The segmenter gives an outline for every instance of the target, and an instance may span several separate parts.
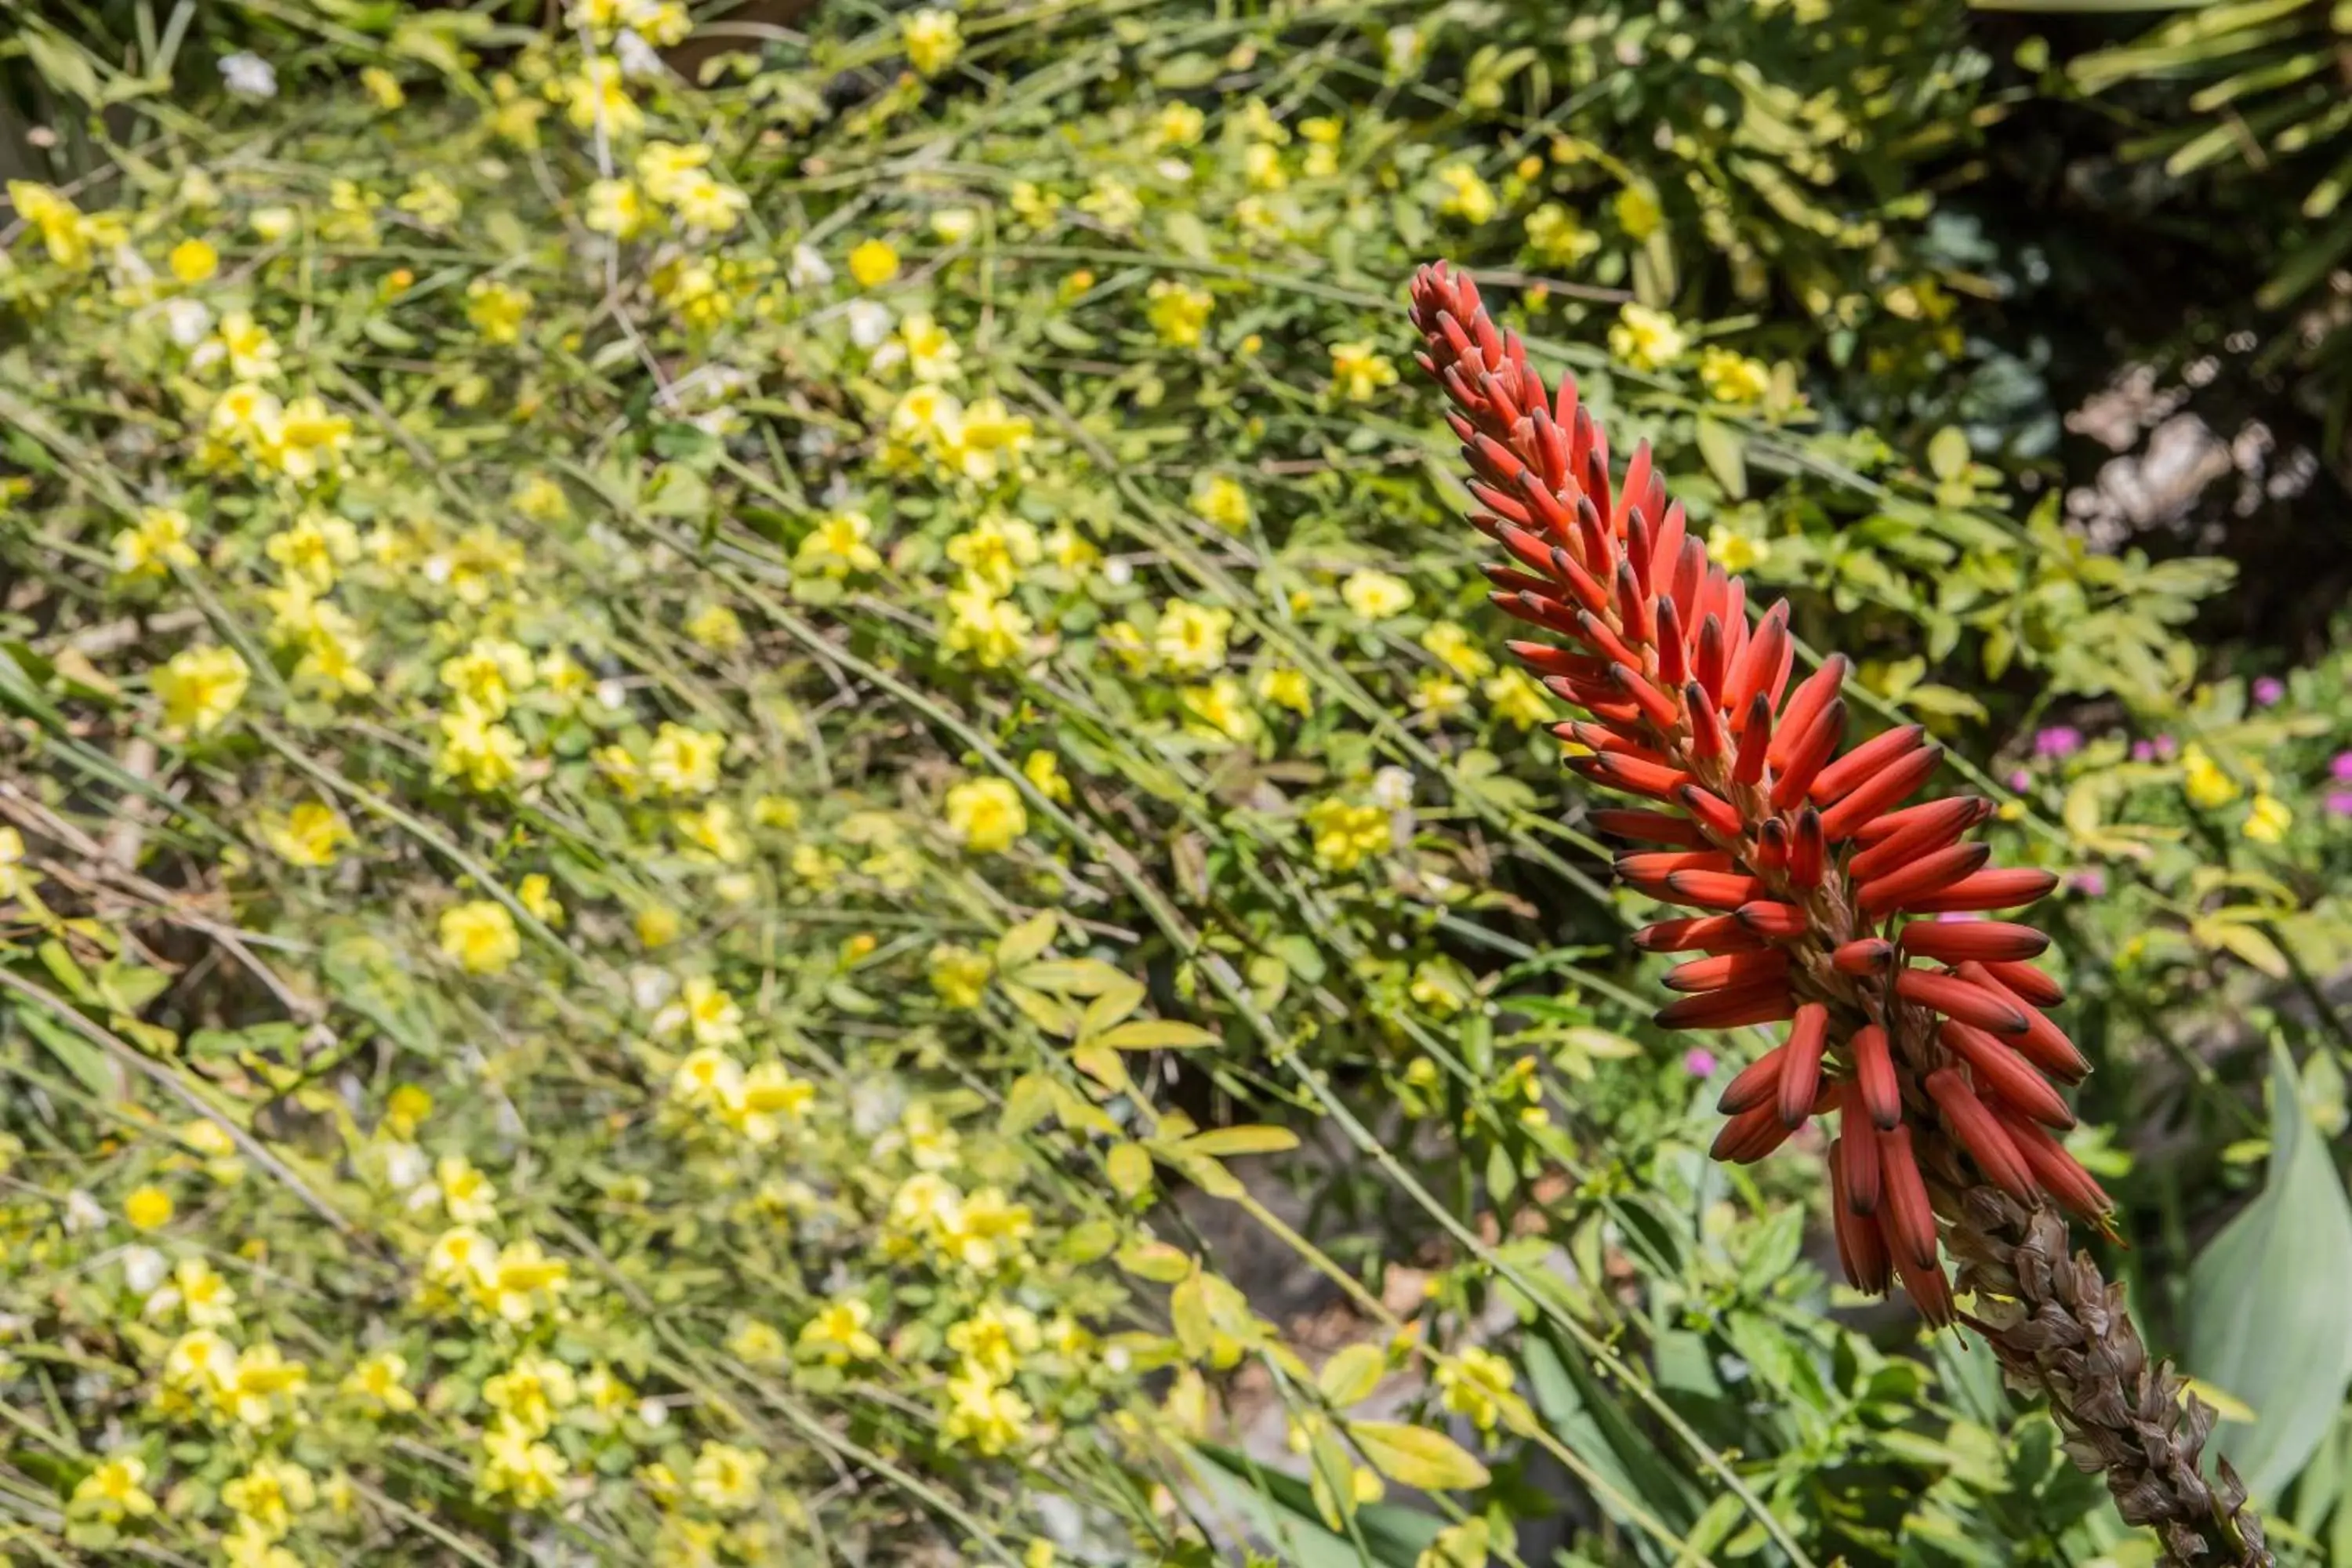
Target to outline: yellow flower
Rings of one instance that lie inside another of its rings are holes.
[[[1462,679],[1476,679],[1493,672],[1493,661],[1465,627],[1455,622],[1443,621],[1433,624],[1420,637],[1421,646]]]
[[[1340,873],[1355,869],[1367,856],[1381,854],[1391,847],[1392,834],[1389,814],[1375,805],[1353,805],[1337,797],[1325,797],[1309,805],[1303,814],[1318,864]]]
[[[1515,1378],[1509,1363],[1502,1357],[1477,1346],[1465,1347],[1454,1361],[1439,1367],[1435,1375],[1447,1410],[1470,1417],[1481,1430],[1492,1432],[1501,1413],[1503,1400],[1510,1394]]]
[[[240,703],[247,689],[250,671],[244,658],[231,647],[210,646],[184,650],[151,677],[151,686],[162,703],[167,725],[200,735],[215,731]]]
[[[306,515],[294,524],[270,536],[264,550],[290,583],[315,595],[326,593],[334,584],[339,568],[359,558],[361,546],[356,530],[346,518],[314,513]]]
[[[443,660],[436,672],[440,683],[464,703],[489,719],[500,719],[508,712],[512,694],[531,685],[536,675],[529,651],[514,642],[496,637],[476,638],[464,652]]]
[[[1156,279],[1149,288],[1147,319],[1162,342],[1173,347],[1189,348],[1199,345],[1215,301],[1212,294],[1171,279]]]
[[[443,715],[439,721],[444,742],[436,765],[442,777],[463,780],[471,789],[487,794],[517,779],[524,752],[520,737],[470,703],[461,703],[456,712]]]
[[[1234,616],[1230,610],[1214,606],[1204,606],[1180,599],[1171,601],[1162,612],[1156,626],[1152,644],[1153,652],[1172,670],[1203,674],[1220,668],[1226,661],[1228,635]]]
[[[569,1263],[545,1254],[536,1242],[528,1238],[509,1244],[499,1251],[488,1279],[476,1287],[476,1300],[508,1324],[526,1324],[543,1305],[551,1305],[569,1286]]]
[[[752,1506],[759,1500],[761,1478],[768,1460],[765,1455],[722,1443],[705,1441],[696,1458],[689,1487],[694,1496],[708,1506],[723,1512],[739,1512]]]
[[[982,667],[992,668],[1013,663],[1027,652],[1034,624],[1030,616],[1010,599],[996,595],[986,583],[968,575],[945,598],[950,617],[943,643],[951,651],[970,653]]]
[[[1221,674],[1206,683],[1187,687],[1180,693],[1180,700],[1196,729],[1237,743],[1245,743],[1255,739],[1263,728],[1257,712],[1250,706],[1241,681],[1233,676]]]
[[[307,1369],[300,1362],[287,1361],[273,1344],[250,1345],[238,1354],[225,1384],[215,1393],[215,1405],[247,1426],[264,1429],[273,1425],[290,1406],[293,1398],[307,1384]]]
[[[138,1230],[152,1230],[169,1223],[174,1214],[174,1205],[170,1194],[159,1187],[150,1184],[134,1189],[125,1199],[123,1209],[125,1220]]]
[[[234,310],[224,313],[214,338],[228,363],[232,376],[240,383],[250,383],[267,379],[278,373],[279,349],[269,331],[244,310]]]
[[[214,1330],[234,1324],[237,1292],[201,1258],[184,1258],[175,1265],[171,1283],[159,1288],[146,1301],[142,1311],[151,1316],[163,1316],[174,1310],[183,1312],[191,1327]]]
[[[780,1365],[789,1358],[789,1347],[782,1332],[772,1324],[757,1320],[746,1320],[740,1322],[726,1342],[728,1351],[738,1359],[755,1367]]]
[[[653,784],[672,796],[707,794],[717,787],[726,744],[725,736],[666,721],[660,727],[647,752],[646,773]]]
[[[1261,700],[1305,715],[1311,713],[1313,705],[1311,683],[1304,671],[1287,668],[1276,668],[1265,670],[1257,677],[1256,692]]]
[[[850,251],[847,258],[847,265],[852,277],[861,287],[870,289],[878,288],[897,277],[900,268],[900,258],[895,247],[887,241],[875,238],[864,241]]]
[[[589,185],[583,222],[590,230],[625,241],[635,237],[644,227],[646,209],[636,186],[625,179],[598,179]]]
[[[2252,804],[2250,814],[2242,829],[2246,837],[2259,842],[2274,845],[2281,842],[2293,821],[2293,812],[2283,802],[2266,793],[2258,793]]]
[[[383,1414],[396,1415],[414,1411],[418,1405],[415,1397],[404,1384],[409,1363],[396,1352],[382,1351],[360,1362],[345,1378],[341,1387],[346,1394],[368,1403]]]
[[[681,837],[723,863],[735,864],[751,857],[751,844],[738,827],[734,808],[723,801],[712,800],[698,810],[680,810],[673,816],[673,825]]]
[[[436,1165],[435,1182],[444,1207],[452,1221],[460,1226],[479,1226],[496,1220],[498,1191],[494,1184],[462,1154],[444,1154]]]
[[[824,1306],[801,1330],[795,1341],[800,1351],[835,1367],[853,1360],[872,1360],[882,1353],[881,1342],[868,1331],[873,1310],[866,1300],[858,1297],[845,1297]]]
[[[1253,512],[1247,491],[1237,480],[1223,475],[1197,474],[1191,489],[1191,503],[1194,515],[1229,533],[1240,533],[1248,527]]]
[[[643,112],[627,94],[619,62],[609,58],[593,57],[586,61],[580,74],[563,84],[567,118],[577,131],[598,132],[611,139],[631,136],[643,125]]]
[[[1370,568],[1355,572],[1341,584],[1340,595],[1349,609],[1363,619],[1375,622],[1386,620],[1403,613],[1415,601],[1412,590],[1404,581],[1391,574]]]
[[[1069,784],[1061,773],[1058,759],[1052,752],[1034,749],[1024,758],[1022,768],[1024,777],[1046,798],[1058,804],[1068,805],[1072,798]]]
[[[317,1500],[316,1487],[308,1469],[290,1460],[266,1457],[257,1459],[245,1474],[230,1480],[222,1489],[220,1500],[244,1521],[250,1521],[255,1532],[274,1540],[282,1538],[292,1527],[294,1516],[313,1508]]]
[[[566,1364],[534,1352],[525,1352],[505,1372],[486,1379],[482,1392],[484,1402],[536,1437],[548,1431],[560,1412],[577,1401],[577,1381]]]
[[[919,311],[908,314],[898,325],[898,337],[911,373],[918,381],[932,383],[953,379],[960,372],[961,349],[952,337],[929,312]]]
[[[112,542],[117,570],[126,575],[162,577],[173,567],[192,567],[197,564],[198,557],[188,542],[193,524],[185,512],[174,508],[152,506],[142,509],[136,525],[116,532]]]
[[[993,777],[962,781],[948,790],[945,809],[947,824],[962,840],[967,848],[981,855],[1004,852],[1027,829],[1027,816],[1019,792],[1009,781]]]
[[[1769,540],[1757,538],[1719,522],[1710,528],[1707,543],[1710,559],[1730,574],[1743,573],[1769,558],[1771,547]]]
[[[1202,110],[1180,100],[1167,102],[1153,123],[1153,138],[1159,146],[1171,149],[1194,146],[1201,141],[1205,130],[1206,117]]]
[[[706,605],[688,619],[683,628],[688,637],[710,650],[722,653],[739,649],[745,644],[746,637],[740,617],[730,606],[714,603]]]
[[[1698,365],[1698,376],[1710,399],[1732,405],[1751,405],[1761,402],[1771,390],[1771,372],[1762,362],[1712,344],[1702,350]]]
[[[1524,731],[1549,720],[1552,709],[1542,688],[1518,668],[1505,668],[1485,683],[1481,691],[1498,717]]]
[[[973,1010],[981,1005],[993,971],[992,960],[985,953],[955,944],[941,944],[931,949],[928,963],[929,980],[936,994],[950,1007]]]
[[[744,1076],[740,1065],[716,1047],[701,1047],[686,1055],[673,1073],[670,1094],[673,1100],[690,1108],[717,1111],[741,1100]]]
[[[261,819],[257,829],[264,844],[289,864],[309,868],[322,868],[332,865],[341,846],[352,837],[347,823],[332,808],[316,801],[300,803],[283,817],[271,813]]]
[[[1584,226],[1570,209],[1558,203],[1546,203],[1528,214],[1523,223],[1529,246],[1543,261],[1555,266],[1570,267],[1585,259],[1600,247],[1601,237]]]
[[[880,555],[867,542],[875,528],[871,519],[863,511],[848,510],[829,514],[799,542],[792,564],[796,574],[839,579],[850,574],[876,571],[883,564]]]
[[[1687,345],[1687,337],[1671,314],[1630,301],[1621,307],[1619,319],[1610,329],[1608,342],[1612,355],[1636,370],[1650,371],[1659,369],[1681,356]]]
[[[478,1482],[485,1495],[507,1495],[518,1508],[533,1509],[555,1498],[568,1472],[561,1453],[525,1427],[509,1419],[501,1419],[484,1438],[485,1463]]]
[[[183,284],[193,285],[209,279],[217,271],[218,255],[213,245],[199,237],[191,237],[179,242],[168,255],[167,263],[175,279]]]
[[[901,21],[902,44],[915,70],[924,78],[934,78],[949,68],[959,56],[962,47],[959,18],[953,12],[929,6],[907,15]]]
[[[439,945],[444,952],[457,961],[468,973],[502,973],[521,953],[520,939],[510,915],[503,905],[485,899],[458,904],[444,911],[439,920]]]
[[[292,208],[278,205],[258,207],[250,214],[248,221],[256,237],[270,244],[276,244],[287,238],[294,230],[299,220],[299,214]]]
[[[940,1431],[950,1442],[966,1442],[984,1456],[1001,1454],[1024,1443],[1034,1414],[1031,1405],[1015,1390],[996,1384],[983,1372],[968,1364],[946,1381],[950,1405]]]
[[[111,1524],[127,1518],[145,1518],[156,1512],[155,1501],[142,1488],[148,1471],[143,1460],[133,1454],[105,1459],[77,1482],[68,1505],[68,1513],[77,1518],[94,1518]]]
[[[467,319],[488,342],[494,344],[511,344],[520,341],[522,325],[533,302],[530,293],[493,279],[478,278],[467,288]]]
[[[383,68],[372,66],[363,68],[360,74],[361,84],[381,110],[391,111],[401,108],[407,102],[404,90],[397,79]]]
[[[976,1369],[999,1383],[1011,1382],[1024,1359],[1037,1352],[1043,1342],[1035,1314],[1017,1305],[1004,1305],[992,1300],[983,1304],[971,1318],[951,1326],[946,1334],[948,1347],[964,1359],[968,1368]]]
[[[1492,189],[1468,163],[1457,162],[1441,165],[1435,175],[1447,191],[1439,204],[1441,213],[1460,218],[1470,225],[1481,225],[1490,220],[1496,213],[1497,201]]]
[[[1664,219],[1663,209],[1654,192],[1644,184],[1624,188],[1613,198],[1612,208],[1616,220],[1628,237],[1638,243],[1645,240],[1662,226]]]
[[[2211,808],[2229,803],[2241,794],[2241,787],[2200,744],[2192,742],[2184,749],[2181,757],[2184,789],[2190,800],[2199,806]]]
[[[1391,360],[1375,351],[1370,340],[1332,344],[1329,349],[1334,390],[1349,402],[1364,402],[1372,399],[1383,388],[1395,384],[1399,375]]]
[[[683,922],[677,911],[665,904],[650,903],[640,908],[634,916],[633,924],[639,942],[648,949],[658,949],[675,942],[683,932]]]
[[[991,513],[983,516],[972,528],[950,539],[944,548],[948,558],[997,595],[1010,594],[1023,571],[1041,560],[1041,547],[1034,527],[1023,519]]]

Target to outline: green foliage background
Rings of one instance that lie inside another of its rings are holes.
[[[0,57],[16,168],[0,258],[0,1518],[26,1561],[417,1562],[1051,1562],[2147,1563],[2154,1559],[1965,1334],[1932,1342],[1823,1275],[1813,1147],[1734,1172],[1706,1163],[1715,1086],[1755,1043],[1659,1036],[1649,973],[1532,689],[1504,675],[1446,434],[1410,362],[1401,284],[1435,254],[1471,265],[1549,368],[1571,370],[1622,450],[1648,438],[1717,554],[1793,603],[1807,650],[1851,653],[1871,723],[1925,721],[2001,810],[2002,857],[2072,873],[2049,918],[2094,1075],[2074,1146],[2124,1204],[2107,1266],[2212,1399],[2290,1561],[2352,1558],[2352,1363],[2331,1366],[2352,1259],[2342,1163],[2352,655],[2242,631],[2231,532],[2093,544],[2062,505],[2081,469],[2058,416],[2129,356],[2175,363],[2256,319],[2281,427],[2309,420],[2326,482],[2284,499],[2322,579],[2340,548],[2322,303],[2252,284],[2228,214],[2310,202],[2286,176],[2167,191],[2168,219],[2241,283],[2152,326],[2017,213],[2032,167],[2112,173],[2139,144],[2071,100],[2117,57],[1942,3],[1601,5],[1063,0],[928,11],[835,3],[797,16],[629,4],[434,8],[314,3],[20,7]],[[2204,109],[2144,85],[2169,135]]]

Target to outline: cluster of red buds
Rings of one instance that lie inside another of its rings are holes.
[[[1942,754],[1916,725],[1890,729],[1847,746],[1846,660],[1833,656],[1790,689],[1796,654],[1785,600],[1751,619],[1742,582],[1713,563],[1641,446],[1614,484],[1605,437],[1567,376],[1549,393],[1516,335],[1496,329],[1470,278],[1439,264],[1420,270],[1411,291],[1422,366],[1444,386],[1480,509],[1470,518],[1509,558],[1487,569],[1496,606],[1555,639],[1507,645],[1549,690],[1591,716],[1555,727],[1577,752],[1570,765],[1595,784],[1647,804],[1591,814],[1601,830],[1646,847],[1618,855],[1618,875],[1654,899],[1705,912],[1648,925],[1634,939],[1648,951],[1696,954],[1665,977],[1681,997],[1656,1015],[1661,1026],[1700,1029],[1787,1023],[1787,1037],[1730,1080],[1714,1156],[1740,1163],[1761,1159],[1814,1116],[1835,1119],[1828,1158],[1837,1245],[1848,1279],[1882,1295],[1897,1277],[1926,1318],[1939,1327],[1954,1321],[1954,1298],[1939,1250],[1938,1221],[1958,1224],[1964,1193],[1983,1182],[2032,1206],[2043,1197],[2102,1225],[2111,1203],[2056,1137],[2074,1121],[2053,1083],[2079,1081],[2089,1064],[2044,1011],[2063,1000],[2061,987],[2032,962],[2049,940],[2032,927],[1981,916],[2034,902],[2056,885],[2047,870],[1989,868],[1990,847],[1966,837],[1995,807],[1971,795],[1905,805],[1934,776]]]

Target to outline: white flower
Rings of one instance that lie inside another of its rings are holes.
[[[650,1013],[658,1012],[677,987],[677,978],[667,971],[649,966],[642,966],[632,971],[629,978],[633,999],[637,1007]]]
[[[125,1285],[133,1293],[143,1297],[155,1289],[167,1276],[170,1267],[168,1259],[158,1250],[151,1247],[139,1246],[128,1248],[121,1255]]]
[[[615,37],[614,47],[624,79],[643,79],[662,76],[666,68],[658,52],[634,30],[624,30]]]
[[[787,281],[793,289],[820,288],[833,281],[833,270],[817,249],[805,243],[794,246],[787,270]]]
[[[611,711],[619,711],[627,704],[627,690],[625,683],[616,678],[605,678],[598,682],[595,688],[595,696],[601,706]]]
[[[217,64],[226,89],[237,97],[254,100],[265,100],[276,97],[278,86],[274,67],[251,52],[241,52],[224,58]]]
[[[647,1427],[659,1427],[667,1425],[669,1417],[668,1407],[658,1399],[648,1397],[640,1401],[636,1413],[639,1420]]]
[[[431,1170],[431,1161],[415,1142],[391,1142],[381,1145],[382,1168],[386,1184],[395,1191],[406,1192],[425,1182]]]
[[[851,339],[859,348],[870,350],[879,346],[891,333],[893,323],[891,313],[887,307],[876,301],[861,300],[849,303],[847,313]]]
[[[108,1215],[104,1207],[87,1191],[77,1189],[69,1193],[66,1203],[65,1223],[68,1233],[79,1233],[103,1227],[108,1222]]]
[[[1409,771],[1400,766],[1391,765],[1380,769],[1374,775],[1369,793],[1371,803],[1391,811],[1411,805],[1413,793],[1413,780]]]
[[[173,342],[181,348],[194,350],[205,342],[213,322],[212,311],[201,300],[182,297],[167,300],[163,307],[168,332]],[[219,352],[215,344],[215,358]]]

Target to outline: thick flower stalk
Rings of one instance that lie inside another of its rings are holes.
[[[2157,1527],[2179,1563],[2267,1563],[2260,1524],[2224,1464],[2219,1492],[2201,1478],[2197,1457],[2212,1416],[2144,1352],[2119,1300],[2087,1257],[2069,1258],[2062,1209],[2105,1228],[2111,1201],[2058,1139],[2074,1121],[2058,1086],[2080,1080],[2089,1063],[2048,1014],[2063,992],[2033,961],[2049,944],[2041,931],[1994,915],[2033,903],[2056,885],[2048,870],[1990,867],[1989,847],[1968,837],[1994,808],[1969,795],[1910,803],[1934,776],[1942,752],[1914,725],[1847,744],[1846,660],[1834,655],[1799,681],[1785,600],[1751,618],[1742,582],[1713,564],[1642,446],[1614,477],[1605,438],[1568,378],[1549,391],[1516,336],[1497,330],[1469,278],[1439,263],[1416,275],[1412,307],[1424,367],[1446,392],[1479,508],[1470,518],[1509,558],[1488,568],[1496,606],[1548,637],[1507,645],[1552,692],[1591,716],[1555,726],[1585,778],[1641,803],[1593,813],[1598,826],[1637,846],[1617,856],[1618,875],[1654,899],[1696,911],[1637,931],[1643,949],[1688,955],[1665,979],[1679,997],[1655,1016],[1669,1029],[1786,1025],[1785,1038],[1732,1078],[1714,1156],[1740,1163],[1760,1160],[1815,1117],[1829,1123],[1830,1211],[1846,1278],[1881,1295],[1898,1281],[1930,1324],[1960,1321],[1946,1253],[1978,1301],[1967,1321],[1992,1342],[2014,1382],[2047,1395],[2076,1462],[2105,1473],[2126,1519]]]

